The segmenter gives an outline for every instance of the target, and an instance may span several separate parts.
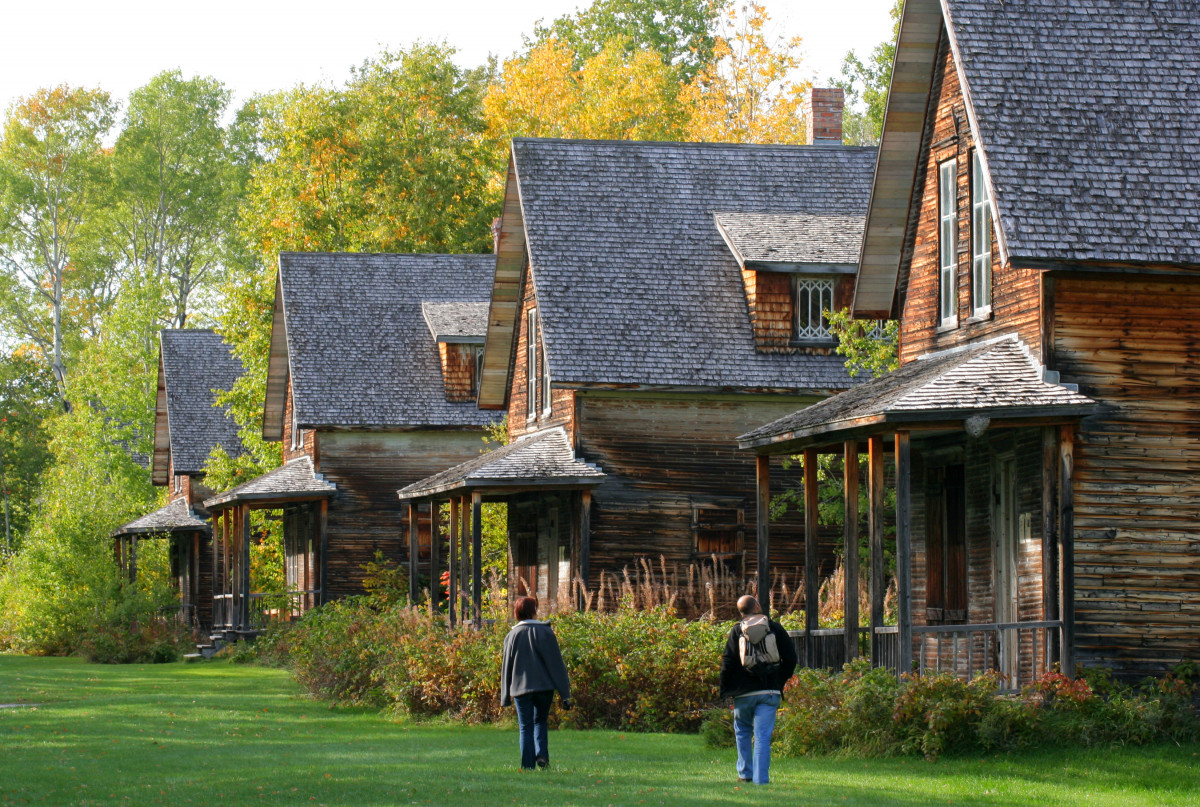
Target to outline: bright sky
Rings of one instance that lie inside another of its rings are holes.
[[[256,93],[321,81],[340,83],[348,76],[349,68],[378,53],[382,45],[396,49],[417,40],[445,40],[459,49],[459,62],[466,67],[483,63],[490,52],[504,58],[517,50],[538,19],[552,19],[588,4],[588,0],[241,0],[43,0],[39,2],[2,1],[0,5],[0,103],[2,109],[36,89],[61,84],[104,88],[119,100],[163,69],[178,68],[186,75],[214,75],[235,93],[235,104]],[[890,34],[889,0],[764,0],[779,33],[804,38],[805,62],[802,73],[821,82],[840,74],[841,59],[849,48],[864,54]]]

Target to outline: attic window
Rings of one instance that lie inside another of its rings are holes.
[[[828,278],[797,276],[793,278],[794,322],[794,338],[799,341],[828,341],[833,339],[826,313],[834,309],[834,278]]]
[[[957,325],[956,248],[957,213],[956,160],[951,159],[938,164],[939,220],[938,238],[939,250],[939,323],[941,327],[953,327]]]

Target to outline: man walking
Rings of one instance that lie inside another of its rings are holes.
[[[722,698],[733,698],[733,717],[739,781],[763,785],[769,783],[770,745],[783,687],[794,673],[798,659],[792,639],[781,625],[765,616],[757,600],[747,594],[737,600],[737,608],[743,620],[732,628],[722,658],[720,674],[720,694]]]

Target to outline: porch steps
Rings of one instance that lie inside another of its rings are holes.
[[[205,657],[202,652],[183,654],[182,660],[186,663],[194,663],[203,660],[208,657]]]

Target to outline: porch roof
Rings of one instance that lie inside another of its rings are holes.
[[[126,524],[113,531],[112,537],[128,535],[163,534],[198,531],[209,532],[207,521],[195,513],[185,500],[180,499]]]
[[[206,500],[203,504],[208,510],[245,502],[269,503],[316,499],[333,496],[337,487],[316,473],[310,457],[304,456],[292,460],[281,467]]]
[[[577,459],[563,427],[556,427],[534,433],[468,461],[409,485],[397,492],[402,501],[411,501],[471,490],[512,491],[522,488],[577,488],[594,487],[602,482],[605,475],[597,466]]]
[[[1039,418],[1070,418],[1082,416],[1095,410],[1097,403],[1070,386],[1049,382],[1040,364],[1030,355],[1027,346],[1012,334],[999,338],[923,356],[893,372],[739,436],[739,447],[769,454],[830,443],[854,434],[863,435],[900,428],[968,420],[974,416],[996,420]]]

